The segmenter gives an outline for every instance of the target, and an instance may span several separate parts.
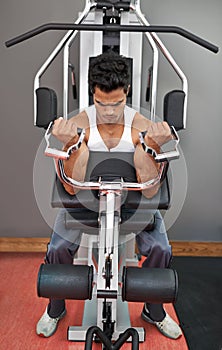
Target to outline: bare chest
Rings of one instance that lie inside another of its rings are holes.
[[[116,125],[118,126],[107,128],[102,127],[104,126],[98,126],[98,130],[101,137],[103,141],[108,149],[115,148],[119,143],[123,134],[124,130],[124,125]]]

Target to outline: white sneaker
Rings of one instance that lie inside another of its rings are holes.
[[[146,303],[141,314],[142,319],[152,324],[156,325],[156,326],[161,333],[167,337],[173,339],[178,339],[182,334],[182,332],[178,324],[166,313],[166,314],[165,318],[161,321],[160,322],[154,321],[150,318],[149,313],[149,312],[146,307]]]
[[[52,318],[48,315],[47,311],[47,307],[44,313],[38,322],[36,327],[36,331],[37,335],[44,337],[49,337],[54,334],[57,328],[58,323],[60,319],[61,319],[65,316],[66,312],[66,310],[65,310],[56,318]]]

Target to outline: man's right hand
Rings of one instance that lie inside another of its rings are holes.
[[[52,132],[52,135],[56,137],[59,141],[63,143],[64,146],[67,146],[70,142],[74,143],[77,142],[78,138],[77,129],[77,125],[71,120],[66,120],[61,117],[54,121]]]

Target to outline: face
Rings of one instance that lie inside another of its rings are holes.
[[[125,93],[123,88],[120,88],[107,93],[102,91],[97,87],[96,86],[95,91],[93,96],[95,107],[96,107],[97,117],[97,123],[108,124],[114,124],[121,123],[123,122],[124,110],[124,106],[125,108],[127,94]]]

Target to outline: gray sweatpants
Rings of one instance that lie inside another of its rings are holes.
[[[159,211],[156,211],[155,216],[155,228],[151,231],[146,232],[146,231],[139,232],[136,236],[136,240],[139,252],[146,257],[142,266],[148,268],[156,267],[157,268],[168,268],[171,260],[171,247],[169,243],[163,219]],[[72,264],[74,256],[78,249],[81,241],[82,232],[80,230],[68,229],[65,226],[64,214],[66,210],[65,209],[61,209],[58,214],[55,223],[54,228],[44,261],[49,264]],[[65,300],[57,300],[51,299],[48,306],[48,312],[51,317],[58,317],[65,307]],[[165,312],[161,304],[149,304],[147,306],[150,312],[151,318],[156,321],[161,321],[165,316]]]

